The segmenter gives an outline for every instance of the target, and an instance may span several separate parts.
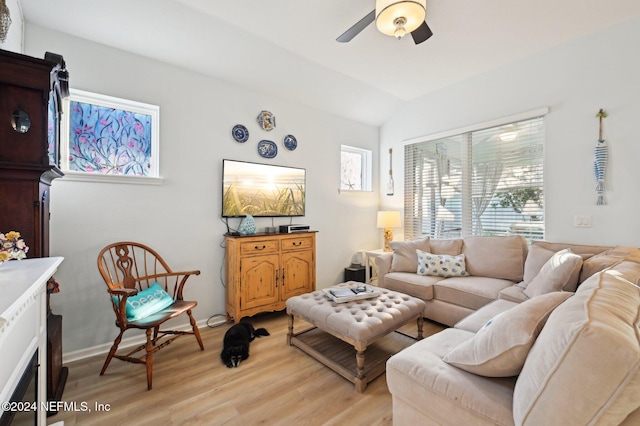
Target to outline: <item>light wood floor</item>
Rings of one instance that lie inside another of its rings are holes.
[[[63,396],[64,401],[78,404],[80,410],[83,402],[91,411],[62,411],[48,419],[48,424],[63,420],[65,426],[130,424],[177,425],[199,424],[216,425],[392,425],[391,397],[387,388],[385,374],[370,383],[363,394],[356,393],[353,384],[299,350],[286,344],[287,316],[282,312],[257,315],[252,320],[255,327],[265,327],[272,335],[255,339],[251,345],[250,358],[234,369],[226,368],[219,359],[222,339],[229,325],[201,329],[205,350],[200,351],[195,339],[189,336],[179,339],[157,353],[154,358],[153,389],[147,392],[144,365],[127,363],[114,358],[104,376],[98,376],[106,355],[97,356],[69,364],[69,375]],[[425,321],[425,336],[441,331],[443,326]],[[416,324],[402,328],[404,332],[415,335]],[[96,404],[109,407],[108,411],[96,411]],[[303,322],[296,320],[296,331]]]

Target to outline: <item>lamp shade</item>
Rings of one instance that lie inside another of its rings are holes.
[[[401,226],[401,218],[400,211],[379,211],[377,215],[377,228],[396,228]]]
[[[405,0],[401,1],[395,0],[376,0],[376,25],[379,31],[390,36],[396,36],[396,31],[398,27],[396,21],[399,18],[404,18],[404,30],[409,33],[415,30],[425,21],[426,13],[426,0]]]

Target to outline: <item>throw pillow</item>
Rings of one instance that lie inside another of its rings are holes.
[[[126,313],[128,321],[136,321],[147,317],[160,311],[173,304],[174,300],[158,283],[154,283],[148,288],[139,292],[134,296],[127,297],[126,308]],[[113,298],[117,306],[118,304],[117,296]]]
[[[583,282],[588,278],[596,273],[608,268],[620,262],[624,259],[631,253],[636,250],[635,248],[623,246],[616,246],[616,247],[609,249],[590,257],[584,261],[580,275],[579,282]]]
[[[524,293],[530,298],[543,294],[560,290],[575,291],[583,261],[581,256],[577,255],[568,249],[564,249],[557,252],[543,265],[539,272],[531,282],[525,288]]]
[[[524,266],[524,272],[523,281],[517,285],[524,289],[536,276],[544,265],[556,252],[556,251],[543,247],[540,245],[532,243],[528,251]]]
[[[416,250],[430,251],[429,239],[431,238],[427,237],[423,239],[412,241],[393,241],[389,243],[390,246],[393,250],[393,254],[391,266],[388,272],[415,272],[418,262]]]
[[[443,358],[445,362],[472,373],[489,377],[508,377],[518,375],[521,370],[530,349],[552,311],[559,305],[573,294],[569,292],[552,292],[523,302],[497,315],[490,320],[470,339],[455,347]]]
[[[459,276],[464,276],[468,275],[466,271],[465,260],[465,255],[461,254],[456,256],[446,255],[439,255],[426,252],[420,250],[416,250],[418,261],[417,275],[423,275],[438,276],[447,278]]]

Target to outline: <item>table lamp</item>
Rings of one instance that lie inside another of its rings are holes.
[[[393,240],[393,228],[401,227],[401,218],[400,211],[379,211],[377,215],[377,228],[384,228],[384,251],[389,252],[393,251],[389,245],[389,242]]]

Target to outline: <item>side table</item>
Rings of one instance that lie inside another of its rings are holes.
[[[384,249],[376,249],[372,250],[361,250],[360,252],[362,255],[365,266],[365,282],[368,283],[372,282],[375,279],[377,279],[377,269],[375,266],[375,258],[389,252],[385,252]]]

